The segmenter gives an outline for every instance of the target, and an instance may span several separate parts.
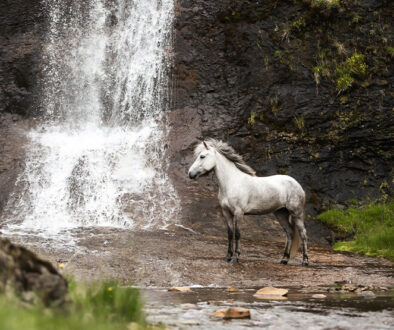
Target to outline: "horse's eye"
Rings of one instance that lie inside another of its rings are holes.
[[[200,155],[201,160],[202,159],[205,158],[205,155]]]

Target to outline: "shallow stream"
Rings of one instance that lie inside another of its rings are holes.
[[[394,299],[390,291],[377,291],[374,298],[362,296],[354,293],[327,293],[327,288],[322,288],[313,292],[304,293],[299,289],[290,289],[288,295],[280,300],[262,300],[253,296],[257,288],[242,289],[238,292],[226,292],[224,288],[198,287],[200,288],[192,288],[191,292],[170,292],[165,288],[153,288],[141,289],[146,301],[146,312],[148,316],[148,321],[155,324],[162,323],[172,329],[202,328],[207,329],[242,329],[253,328],[276,329],[394,329]],[[235,306],[249,308],[251,315],[250,319],[224,320],[212,317],[212,313],[223,308]],[[312,298],[312,294],[324,292],[327,298],[321,299]]]

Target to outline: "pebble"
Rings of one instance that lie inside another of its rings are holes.
[[[228,307],[230,308],[226,308],[215,311],[212,315],[213,316],[218,318],[227,319],[237,319],[250,318],[250,310],[246,308],[240,307]]]
[[[169,288],[168,291],[173,292],[189,292],[191,291],[190,287],[171,287],[173,288]]]
[[[258,290],[255,294],[255,296],[263,295],[274,296],[283,296],[287,295],[288,291],[287,289],[284,289],[272,287],[271,286],[269,287],[265,287]]]
[[[327,298],[326,297],[326,295],[322,294],[316,294],[312,295],[312,298],[321,299]]]

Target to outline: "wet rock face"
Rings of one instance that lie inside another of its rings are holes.
[[[193,161],[191,141],[208,137],[215,137],[229,142],[260,175],[287,174],[297,179],[307,191],[307,210],[309,214],[315,214],[334,202],[343,203],[352,199],[362,200],[392,193],[391,172],[393,158],[392,137],[392,97],[390,93],[394,79],[392,73],[392,56],[385,41],[393,38],[391,15],[393,11],[392,2],[364,0],[353,3],[344,1],[340,8],[321,8],[311,6],[310,1],[290,1],[180,0],[176,15],[174,109],[170,116],[174,131],[189,131],[188,137],[180,142],[175,132],[171,139],[174,166],[184,166],[183,172]],[[183,197],[196,209],[207,208],[206,202],[211,194],[210,180],[201,180],[198,187],[177,175],[180,169],[174,176]],[[351,73],[352,85],[343,92],[339,92],[338,81],[341,77],[341,70],[354,53],[363,54],[367,70],[363,76]],[[199,218],[191,212],[190,217]]]
[[[13,244],[8,239],[0,239],[0,293],[11,291],[19,296],[24,300],[28,302],[35,302],[38,297],[45,305],[60,305],[67,301],[67,282],[56,270],[49,262],[39,259],[35,254],[24,248]]]
[[[40,70],[40,56],[45,25],[44,9],[41,0],[35,0],[27,1],[25,0],[5,0],[0,3],[0,46],[1,50],[0,55],[0,97],[1,101],[0,106],[0,112],[18,113],[27,116],[31,116],[36,105],[37,91],[37,81]]]
[[[217,187],[211,175],[192,182],[187,177],[187,171],[193,160],[192,149],[196,140],[214,136],[229,142],[260,175],[288,174],[296,178],[307,191],[307,206],[309,216],[315,214],[334,201],[342,203],[351,199],[375,198],[393,189],[390,174],[393,161],[392,136],[390,129],[392,125],[392,49],[389,44],[393,36],[392,22],[393,6],[391,1],[362,0],[331,10],[312,7],[309,1],[177,0],[175,28],[173,87],[173,106],[168,116],[171,127],[168,153],[171,163],[171,176],[181,199],[184,223],[199,231],[223,231],[221,213],[217,201]],[[0,3],[0,120],[0,213],[4,206],[18,173],[23,166],[22,134],[24,118],[39,114],[38,94],[41,54],[46,26],[45,8],[40,0],[5,0]],[[354,76],[355,81],[345,93],[338,94],[336,83],[336,70],[355,52],[363,53],[368,69],[364,77]],[[243,227],[282,236],[282,229],[272,223],[246,219]],[[309,237],[323,237],[329,234],[310,220],[307,225]],[[15,122],[9,113],[22,115]]]

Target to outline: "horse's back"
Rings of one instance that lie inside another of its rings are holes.
[[[301,185],[293,177],[286,175],[272,175],[274,176],[261,177],[265,179],[264,181],[276,187],[282,196],[285,200],[289,207],[293,206],[304,205],[305,203],[305,193]]]

